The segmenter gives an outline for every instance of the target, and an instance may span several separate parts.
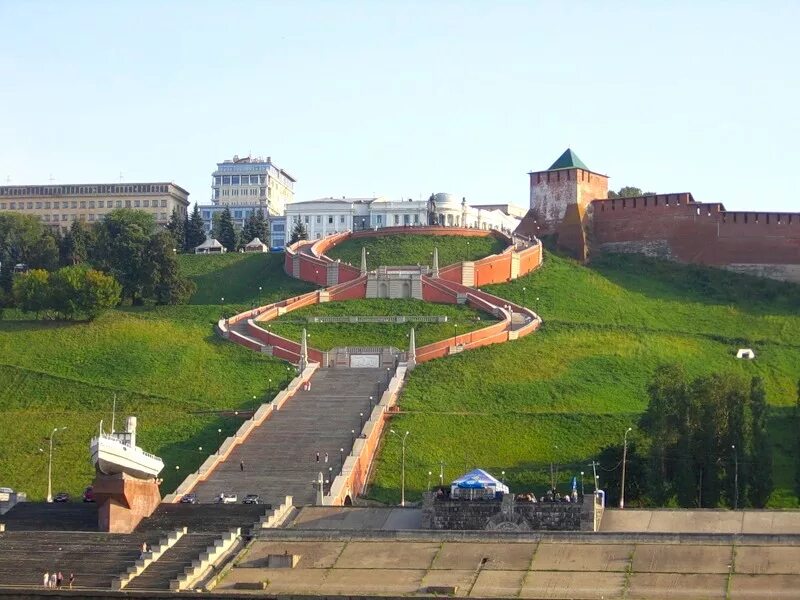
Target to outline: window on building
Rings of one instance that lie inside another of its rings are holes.
[[[225,189],[221,191],[223,196],[228,196],[229,194],[229,190]]]
[[[35,207],[38,209],[41,209],[42,207],[42,202],[40,201],[35,203]]]
[[[406,225],[410,224],[410,215],[404,213],[403,218],[404,225]]]
[[[210,211],[203,211],[202,214],[202,216],[204,220],[208,220],[212,218],[211,217]]]
[[[240,176],[231,176],[231,184],[234,185],[239,185],[240,183]]]
[[[10,209],[12,210],[16,209],[16,202],[11,202],[10,205]]]
[[[381,225],[382,225],[382,215],[376,215],[376,224]]]
[[[222,180],[223,185],[230,185],[230,176],[224,176],[223,175]]]
[[[116,200],[115,204],[116,208],[121,208],[122,206],[122,201],[120,200]]]
[[[131,208],[131,200],[126,200],[125,203],[125,207],[127,208]]]
[[[143,202],[143,207],[148,208],[150,207],[150,200],[148,199],[144,199]],[[155,203],[155,200],[154,201]]]
[[[215,189],[214,192],[214,199],[219,198],[220,194],[220,190],[219,189]]]
[[[91,221],[95,221],[95,215],[94,213],[90,213],[88,216],[88,220]]]
[[[340,224],[344,224],[346,219],[345,216],[346,215],[340,215],[340,221],[339,219]]]
[[[29,209],[33,209],[33,202],[27,202],[27,208]]]
[[[50,215],[43,215],[43,217],[42,217],[45,222],[49,222],[50,220]]]
[[[165,221],[167,220],[167,216],[166,212],[161,212],[160,215],[160,219],[161,221]]]
[[[90,209],[94,209],[95,207],[95,201],[90,201],[89,200],[88,205]]]
[[[76,201],[71,201],[71,208],[76,209],[78,206],[78,202]]]
[[[160,204],[160,205],[162,208],[166,208],[167,206],[167,200],[165,199],[161,199]]]
[[[98,200],[97,203],[98,208],[104,208],[105,202],[104,200]]]
[[[399,225],[400,221],[400,215],[395,214],[394,217],[394,223],[395,225]]]
[[[334,218],[331,214],[331,216],[328,216],[328,224],[333,224],[334,220]]]
[[[51,207],[51,202],[47,201],[44,204],[44,208],[46,209],[50,209]],[[2,207],[5,208],[5,206]]]
[[[304,223],[307,224],[309,223],[309,218],[310,217],[306,216],[304,218]]]
[[[140,208],[141,204],[140,200],[136,199],[138,200],[134,200],[134,207],[136,208]]]
[[[53,222],[57,222],[59,219],[59,215],[57,214],[53,214],[52,216],[52,220]]]
[[[242,211],[240,210],[235,210],[234,213],[234,218],[237,219],[242,219]]]
[[[86,201],[84,200],[82,201],[80,201],[80,207],[81,209],[85,209],[86,207]]]
[[[414,217],[414,222],[415,224],[419,224],[420,220],[419,219],[419,214],[415,214]]]
[[[6,203],[0,203],[0,209],[5,210],[6,208]]]
[[[75,221],[76,219],[76,214],[73,213],[69,215],[69,220],[71,221]]]
[[[61,221],[67,221],[69,215],[63,214],[61,216]]]
[[[318,215],[316,217],[316,224],[321,224],[321,217],[322,216]]]
[[[272,226],[272,231],[276,233],[283,233],[285,232],[285,228],[283,223],[274,223]]]
[[[220,185],[221,183],[221,176],[215,176],[214,179],[215,185]]]

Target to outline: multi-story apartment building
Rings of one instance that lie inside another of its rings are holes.
[[[519,223],[519,219],[503,210],[502,204],[495,208],[489,205],[479,208],[467,205],[464,199],[460,200],[449,194],[434,194],[433,200],[391,200],[383,197],[363,198],[327,198],[291,203],[286,206],[286,225],[288,238],[295,223],[302,222],[306,227],[310,239],[318,239],[329,234],[351,230],[355,231],[375,228],[405,226],[409,227],[433,224],[513,231]]]
[[[13,211],[36,216],[46,225],[64,230],[70,227],[72,222],[78,220],[89,222],[101,221],[108,212],[120,208],[144,210],[154,216],[157,224],[166,225],[175,209],[185,218],[189,201],[189,192],[174,183],[157,182],[152,183],[86,184],[41,185],[0,186],[0,211]]]
[[[217,169],[212,175],[212,205],[255,205],[261,207],[267,215],[283,215],[286,203],[293,201],[295,179],[282,169],[273,164],[270,156],[265,159],[234,156],[232,160],[227,160],[217,164]]]

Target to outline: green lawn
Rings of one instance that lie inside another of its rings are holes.
[[[455,332],[463,333],[487,326],[495,320],[491,315],[462,305],[435,304],[416,300],[401,300],[371,299],[328,303],[307,307],[284,315],[261,326],[290,339],[299,340],[305,327],[309,335],[309,345],[320,350],[329,350],[334,347],[349,346],[392,346],[402,349],[408,348],[408,331],[414,326],[417,347],[453,336]],[[308,323],[307,318],[326,316],[424,316],[443,315],[448,317],[448,323],[413,323],[391,324],[363,323]]]
[[[432,254],[434,247],[438,248],[440,267],[466,260],[476,260],[500,252],[506,247],[505,243],[493,237],[479,237],[469,238],[454,236],[434,236],[409,234],[357,239],[350,239],[335,247],[328,253],[331,258],[360,267],[362,247],[368,251],[367,262],[368,268],[373,269],[382,266],[415,265],[415,264],[428,265],[432,264]]]
[[[118,419],[132,413],[139,418],[141,446],[165,459],[163,493],[170,492],[185,475],[191,472],[242,422],[242,418],[220,416],[212,411],[253,407],[270,398],[289,375],[285,363],[221,340],[212,331],[221,311],[217,295],[226,295],[226,312],[251,306],[250,290],[261,285],[263,302],[314,289],[309,285],[289,278],[282,272],[282,255],[253,255],[231,254],[219,256],[179,256],[180,267],[199,284],[192,305],[169,307],[127,307],[109,312],[93,323],[63,323],[17,320],[0,321],[0,429],[4,434],[0,455],[0,484],[28,492],[30,499],[42,499],[46,493],[47,456],[46,438],[53,427],[68,427],[56,435],[53,486],[77,495],[93,476],[88,447],[90,437],[96,432],[101,418],[109,428],[113,395],[117,395]],[[268,379],[274,380],[276,389],[269,389]]]
[[[552,459],[558,464],[562,487],[582,471],[605,444],[620,442],[624,429],[635,425],[647,402],[645,386],[656,366],[668,361],[679,361],[691,376],[716,370],[764,377],[773,411],[770,425],[774,448],[776,490],[770,504],[785,507],[798,505],[792,489],[796,456],[791,415],[800,371],[800,288],[708,269],[680,266],[632,256],[608,256],[589,268],[549,253],[542,269],[513,283],[488,287],[489,292],[520,302],[538,311],[546,322],[541,331],[517,341],[489,347],[423,364],[412,371],[401,401],[402,414],[391,423],[395,429],[410,431],[407,447],[407,492],[412,498],[427,486],[428,472],[438,475],[440,461],[444,461],[446,482],[475,466],[485,467],[498,476],[505,469],[507,480],[516,491],[546,484]],[[378,500],[397,501],[399,484],[399,443],[389,435],[380,454],[370,495]],[[758,358],[753,362],[735,360],[735,350],[741,347],[754,347]],[[599,472],[602,485],[604,469],[619,468],[616,464],[602,466]]]

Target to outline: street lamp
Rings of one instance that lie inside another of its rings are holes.
[[[584,475],[584,471],[582,471],[580,472],[581,480],[581,495],[582,499],[584,495],[584,478],[583,480]]]
[[[262,286],[259,286],[258,289],[259,294],[258,297],[258,301],[259,305],[261,304],[262,290]]]
[[[363,430],[363,419],[364,415],[363,412],[361,412],[359,413],[360,421],[360,426]]]
[[[389,433],[396,435],[401,441],[402,454],[401,465],[401,507],[405,507],[405,449],[406,439],[410,432],[406,431],[402,436],[392,429]]]
[[[453,345],[456,346],[457,344],[457,323],[454,323],[454,336]]]
[[[344,449],[342,448],[340,448],[340,462],[343,468],[344,459],[343,456]]]
[[[734,510],[738,509],[739,488],[738,487],[738,454],[736,451],[736,446],[731,444],[731,449],[733,450],[735,465],[735,478],[734,483],[735,487],[734,498]]]
[[[373,408],[373,395],[369,396],[370,408],[371,411]]]
[[[524,285],[522,288],[522,305],[525,306],[525,296],[526,288]]]
[[[627,445],[627,435],[632,429],[630,426],[625,432],[624,436],[623,455],[622,469],[621,488],[621,492],[619,506],[620,510],[624,508],[625,477],[626,471]]]
[[[48,476],[48,484],[47,503],[53,503],[52,490],[52,468],[53,446],[53,442],[54,436],[56,432],[65,430],[68,427],[64,426],[65,427],[57,427],[53,429],[49,438],[49,453]]]
[[[221,312],[223,320],[225,318],[224,303],[224,297],[221,297],[220,301],[221,303]]]

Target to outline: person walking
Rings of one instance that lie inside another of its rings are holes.
[[[69,579],[69,588],[70,590],[74,587],[73,586],[75,580],[75,577],[73,572],[70,572]]]
[[[56,589],[60,589],[63,583],[63,575],[61,571],[58,571],[57,575],[56,584]]]
[[[56,586],[57,574],[55,570],[50,574],[49,587],[49,588],[54,589]]]
[[[316,462],[319,463],[320,461],[320,454],[317,450],[316,455]]]
[[[240,471],[242,471],[242,473],[245,469],[245,465],[243,460],[240,460]]]
[[[45,571],[43,575],[43,587],[48,588],[49,586],[49,572]]]
[[[325,452],[324,457],[324,461],[327,465],[329,458],[328,452]]]

